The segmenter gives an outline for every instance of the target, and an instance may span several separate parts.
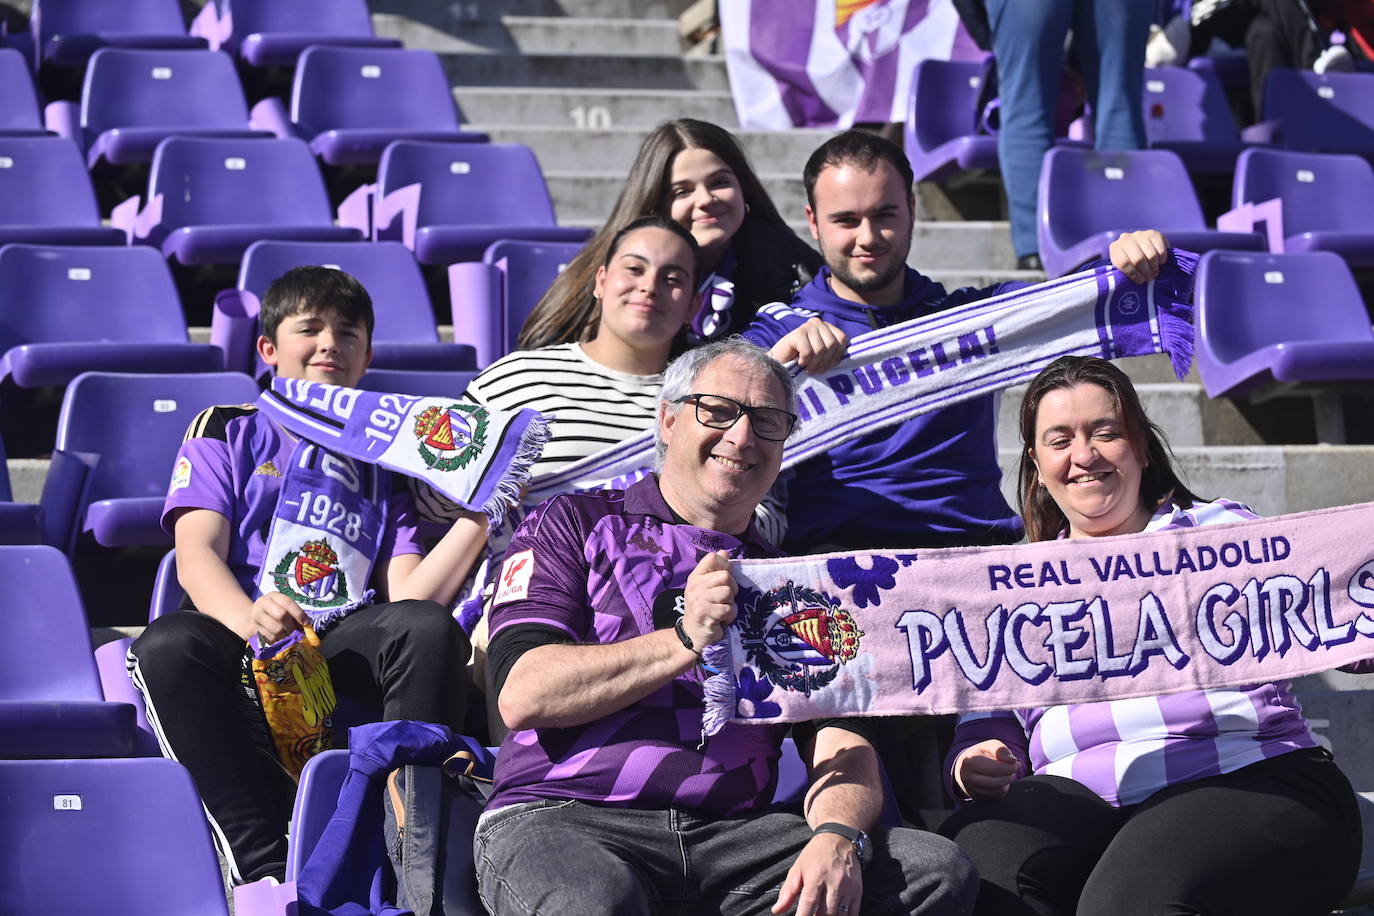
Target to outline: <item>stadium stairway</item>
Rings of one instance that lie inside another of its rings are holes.
[[[644,132],[667,118],[690,116],[737,128],[723,57],[681,54],[676,19],[689,0],[371,0],[376,32],[440,54],[467,124],[499,141],[532,146],[543,167],[561,224],[597,227],[611,209]],[[1165,428],[1195,491],[1249,501],[1261,514],[1271,515],[1374,500],[1374,445],[1316,445],[1309,403],[1301,399],[1281,399],[1257,407],[1207,399],[1195,372],[1180,384],[1161,357],[1125,361],[1151,416]],[[1005,221],[923,221],[916,227],[910,263],[950,286],[1039,279],[1039,274],[1016,270]],[[1303,679],[1300,693],[1318,732],[1331,744],[1357,789],[1365,793],[1366,830],[1374,837],[1374,736],[1364,727],[1374,696],[1360,677],[1332,674]],[[782,213],[805,238],[801,166],[827,131],[797,130],[780,133],[744,132],[740,135],[757,171]],[[998,440],[1009,498],[1014,490],[1017,453],[1016,411],[1022,392],[1014,388],[1002,398]],[[9,461],[16,500],[38,501],[47,462],[26,459]],[[1374,442],[1374,420],[1348,411],[1351,442]],[[924,214],[949,215],[948,208],[925,206],[942,195],[918,188]],[[208,328],[193,329],[193,340],[208,341]]]

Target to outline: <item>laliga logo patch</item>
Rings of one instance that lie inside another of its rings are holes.
[[[428,468],[447,471],[464,468],[475,459],[485,445],[489,421],[487,411],[479,406],[455,403],[443,408],[433,406],[425,410],[416,418],[413,431],[416,438],[418,451]]]
[[[808,694],[829,684],[838,674],[840,667],[856,657],[863,634],[848,611],[838,607],[840,600],[790,582],[757,596],[743,614],[742,641],[749,660],[778,687]]]
[[[192,472],[192,463],[188,457],[182,456],[177,460],[175,464],[170,487],[170,491],[174,492],[185,487],[189,486]]]
[[[273,580],[278,590],[298,603],[318,607],[332,607],[345,604],[350,598],[345,574],[337,567],[338,557],[325,538],[317,541],[308,541],[297,551],[289,551],[272,571]]]
[[[512,600],[527,598],[528,590],[535,564],[533,552],[529,549],[508,556],[501,569],[498,592],[493,600],[493,607]]]
[[[1118,305],[1119,311],[1124,315],[1133,315],[1139,310],[1141,305],[1139,296],[1134,292],[1126,292],[1120,299]]]

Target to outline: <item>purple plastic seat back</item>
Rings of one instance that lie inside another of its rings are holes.
[[[182,604],[185,593],[177,578],[175,548],[167,552],[160,561],[155,576],[148,618],[150,622],[159,617],[177,610]]]
[[[82,131],[88,148],[103,132],[118,128],[164,128],[169,136],[174,128],[248,130],[249,112],[232,59],[224,53],[206,50],[144,50],[105,48],[94,53],[87,68],[82,97]]]
[[[44,133],[44,126],[28,65],[20,52],[11,48],[0,48],[0,85],[5,89],[0,95],[0,133]]]
[[[1374,157],[1374,73],[1337,73],[1317,74],[1310,71],[1276,68],[1270,71],[1265,85],[1263,115],[1266,120],[1277,120],[1280,124],[1280,144],[1287,148],[1312,151],[1349,152]]]
[[[1353,155],[1310,153],[1259,148],[1245,150],[1238,159],[1233,191],[1233,206],[1282,198],[1284,236],[1317,231],[1342,231],[1374,233],[1374,170],[1365,158]]]
[[[1198,273],[1199,336],[1218,359],[1228,363],[1275,344],[1301,342],[1364,342],[1374,346],[1374,333],[1358,289],[1347,265],[1338,255],[1328,252],[1282,254],[1217,251],[1204,254]]]
[[[309,265],[325,265],[345,271],[357,279],[368,292],[372,300],[376,320],[373,341],[416,341],[437,342],[439,338],[423,276],[411,252],[398,242],[349,242],[345,243],[262,241],[253,244],[246,252],[239,273],[238,288],[252,293],[260,299],[273,281],[292,268]]]
[[[150,913],[175,913],[184,916],[226,916],[228,911],[219,866],[203,809],[189,773],[175,761],[148,757],[123,759],[0,761],[0,822],[8,826],[0,835],[0,857],[6,913],[99,913],[105,916],[145,916]]]
[[[162,196],[161,227],[165,231],[187,226],[246,225],[334,228],[331,209],[322,177],[306,143],[295,139],[234,139],[171,137],[159,143],[154,155],[148,193]]]
[[[321,45],[306,49],[299,58],[291,102],[291,119],[306,139],[328,130],[352,128],[394,128],[433,131],[458,130],[458,120],[449,81],[436,54],[430,51],[387,48],[356,48]]]
[[[120,0],[116,2],[92,2],[88,0],[33,0],[30,18],[32,36],[37,59],[63,66],[81,65],[98,48],[110,45],[133,47],[205,47],[205,41],[189,36],[177,0]]]
[[[920,61],[916,66],[912,79],[913,104],[916,115],[913,135],[919,150],[929,151],[951,140],[977,133],[978,114],[976,107],[984,76],[985,65],[981,62],[941,60],[931,58]]]
[[[1040,206],[1043,250],[1046,234],[1057,248],[1065,249],[1099,232],[1118,229],[1168,228],[1190,230],[1206,230],[1203,215],[1181,160],[1172,152],[1157,150],[1100,152],[1081,148],[1061,146],[1048,150],[1042,167]]]
[[[187,343],[188,334],[179,298],[168,267],[157,251],[146,247],[38,246],[16,244],[0,247],[0,353],[20,344],[42,342],[109,341]]]
[[[520,331],[537,303],[547,291],[557,276],[584,246],[578,243],[532,242],[524,241],[501,240],[488,247],[483,258],[485,263],[496,265],[501,269],[504,281],[505,325],[505,340],[506,352],[513,351]]]
[[[474,144],[398,141],[385,148],[378,169],[378,194],[383,196],[399,188],[418,183],[422,186],[417,217],[417,226],[490,224],[555,227],[554,209],[537,159],[530,148],[517,144]]]
[[[1150,68],[1146,73],[1143,100],[1144,117],[1148,139],[1151,144],[1174,141],[1200,142],[1234,146],[1239,143],[1239,135],[1223,88],[1213,71],[1171,67]]]
[[[90,649],[90,635],[85,612],[69,562],[61,552],[49,546],[0,546],[0,580],[6,584],[6,634],[20,650],[9,653],[5,664],[0,667],[0,700],[103,700],[96,664]]]
[[[240,373],[164,374],[89,373],[78,376],[67,388],[60,413],[55,447],[69,453],[91,453],[100,457],[89,478],[82,505],[105,499],[128,497],[165,497],[175,454],[192,419],[203,409],[212,405],[252,403],[259,392],[253,380]]]
[[[292,66],[306,47],[322,44],[397,47],[400,41],[375,37],[369,10],[363,0],[211,0],[218,10],[223,34],[219,36],[223,46],[254,66]]]
[[[0,137],[0,226],[100,227],[100,217],[90,179],[76,144],[64,137]]]

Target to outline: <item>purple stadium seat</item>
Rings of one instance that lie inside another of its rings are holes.
[[[1374,335],[1366,309],[1346,262],[1333,253],[1272,254],[1213,251],[1200,258],[1196,280],[1197,332],[1197,365],[1209,397],[1244,395],[1261,384],[1374,380]]]
[[[376,164],[387,143],[400,139],[452,142],[487,142],[487,134],[461,131],[449,81],[436,54],[430,51],[389,48],[357,48],[318,46],[305,49],[296,67],[289,114],[279,98],[271,97],[257,104],[252,111],[254,124],[284,137],[297,136],[308,141],[313,151],[329,165]]]
[[[41,505],[14,502],[3,440],[0,440],[0,544],[11,545],[38,544],[42,542],[43,518]]]
[[[42,496],[45,513],[45,542],[71,551],[80,532],[90,532],[97,543],[105,547],[170,544],[170,539],[160,528],[159,521],[176,451],[192,418],[202,409],[210,405],[250,403],[256,399],[259,389],[249,377],[240,373],[162,374],[84,373],[69,384],[63,400],[54,452]]]
[[[115,228],[102,226],[93,189],[78,147],[70,139],[54,136],[0,137],[0,245],[18,242],[38,244],[121,245],[125,243],[124,234]]]
[[[374,238],[378,240],[400,240],[413,250],[420,264],[443,265],[478,259],[492,242],[501,239],[567,242],[582,242],[588,237],[588,229],[559,227],[542,173],[532,150],[518,144],[467,144],[397,141],[385,147],[378,169],[378,183],[372,197]]]
[[[121,0],[117,3],[82,0],[33,0],[30,18],[36,62],[61,67],[82,67],[95,51],[104,47],[149,48],[206,48],[206,40],[188,35],[177,0]]]
[[[50,104],[46,112],[48,126],[84,147],[89,167],[103,159],[114,164],[148,163],[158,143],[169,136],[270,137],[270,132],[250,130],[247,106],[232,60],[225,54],[204,50],[145,50],[105,48],[92,55],[87,69],[80,103],[58,101]]]
[[[186,595],[177,578],[175,548],[165,554],[159,564],[156,574],[148,617],[150,623],[157,618],[180,608]]]
[[[0,135],[11,136],[43,135],[48,133],[42,119],[28,64],[20,52],[12,48],[0,48],[0,84],[5,90],[0,94]]]
[[[1374,267],[1374,169],[1366,159],[1352,155],[1307,153],[1257,148],[1245,151],[1238,160],[1233,188],[1234,207],[1281,199],[1282,249],[1287,252],[1332,251],[1342,256],[1354,267]]]
[[[1226,89],[1239,90],[1248,93],[1250,84],[1250,73],[1248,59],[1246,53],[1231,53],[1219,55],[1194,57],[1188,61],[1188,68],[1195,71],[1209,73]]]
[[[1218,248],[1263,250],[1263,237],[1253,233],[1233,233],[1207,229],[1200,207],[1183,164],[1176,154],[1165,150],[1102,152],[1062,146],[1050,149],[1043,162],[1039,188],[1039,246],[1046,273],[1050,278],[1067,274],[1087,262],[1106,257],[1110,243],[1123,231],[1159,228],[1174,247],[1197,252]]]
[[[449,267],[450,298],[455,339],[469,342],[476,347],[478,364],[485,367],[515,348],[518,335],[529,314],[560,272],[582,247],[581,243],[534,242],[504,240],[495,242],[486,249],[480,262],[454,264]]]
[[[361,237],[358,231],[333,224],[324,183],[314,159],[304,142],[288,139],[230,139],[170,137],[159,143],[154,153],[146,205],[140,212],[138,196],[116,206],[111,223],[127,232],[130,240],[160,246],[163,254],[183,264],[237,263],[251,243],[263,239],[310,241],[353,241]]]
[[[190,343],[180,303],[165,261],[152,249],[137,247],[37,246],[15,244],[0,247],[0,379],[9,378],[22,387],[63,385],[84,371],[211,372],[223,370],[223,355],[216,346]]]
[[[913,168],[916,180],[941,180],[959,171],[978,170],[995,171],[999,169],[996,137],[978,134],[979,113],[975,110],[986,68],[982,62],[954,61],[926,59],[916,65],[912,78],[904,131],[905,150]]]
[[[476,370],[466,371],[417,371],[371,368],[364,374],[358,386],[365,390],[394,393],[425,397],[458,397],[465,391],[468,385],[478,374]]]
[[[1374,159],[1374,73],[1335,73],[1317,74],[1310,71],[1276,68],[1270,71],[1265,85],[1262,122],[1242,131],[1242,137],[1250,142],[1275,144],[1290,149],[1318,152],[1351,153]]]
[[[227,916],[228,910],[217,858],[201,803],[189,773],[177,762],[154,757],[114,760],[0,761],[0,821],[8,826],[0,835],[0,877],[6,912],[64,914],[99,913],[103,916],[146,916],[155,912],[184,916]]]
[[[0,546],[0,580],[6,584],[5,634],[15,649],[0,668],[0,757],[10,758],[127,756],[134,752],[134,708],[126,704],[105,702],[90,644],[87,620],[69,563],[60,552],[48,546]],[[4,897],[7,911],[12,901],[7,884]],[[13,835],[14,830],[0,830],[0,835]]]
[[[209,0],[192,24],[191,32],[209,39],[212,48],[223,48],[253,67],[288,67],[294,65],[300,52],[313,45],[337,45],[357,47],[399,47],[402,43],[395,39],[377,38],[365,0],[214,0]]]
[[[1190,173],[1230,174],[1242,147],[1224,90],[1213,71],[1173,67],[1147,69],[1144,82],[1143,113],[1150,149],[1168,149],[1179,155]]]
[[[328,243],[264,241],[253,244],[244,255],[237,285],[238,297],[222,293],[216,303],[211,341],[223,347],[232,361],[225,365],[260,377],[266,371],[252,346],[258,335],[257,306],[271,282],[295,266],[326,265],[342,270],[357,278],[372,298],[376,322],[373,337],[372,368],[451,371],[476,368],[475,350],[469,345],[440,342],[425,282],[411,252],[398,242]]]

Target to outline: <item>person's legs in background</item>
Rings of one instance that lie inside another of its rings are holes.
[[[1096,148],[1100,150],[1125,150],[1142,148],[1147,143],[1142,108],[1145,51],[1154,4],[1151,0],[1081,0],[1075,4],[1074,40],[1093,110]]]
[[[1064,44],[1072,17],[1072,5],[1058,0],[988,0],[987,5],[998,69],[1000,108],[1000,125],[998,135],[999,163],[1008,198],[1013,248],[1020,263],[1039,253],[1036,227],[1038,186],[1042,158],[1053,142],[1053,114],[1061,80]]]

